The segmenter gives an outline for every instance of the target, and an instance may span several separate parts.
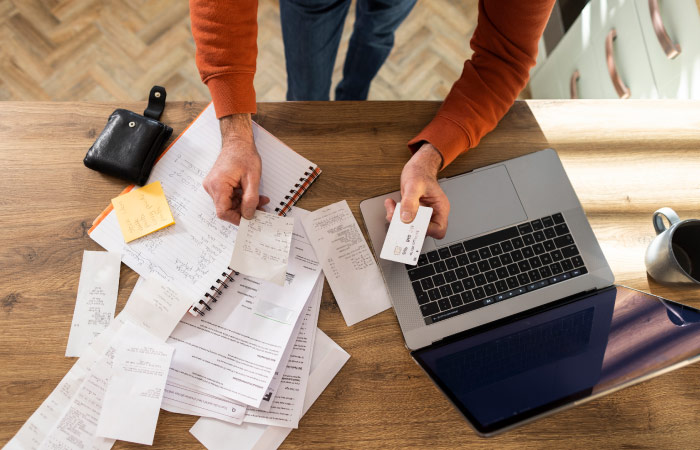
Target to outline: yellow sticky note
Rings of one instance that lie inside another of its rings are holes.
[[[143,187],[112,199],[112,202],[125,242],[129,242],[175,223],[160,182],[156,181]]]

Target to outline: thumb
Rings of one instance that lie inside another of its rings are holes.
[[[405,194],[402,196],[400,209],[401,211],[401,218],[402,222],[407,223],[411,223],[416,215],[419,205],[419,201],[421,194],[418,190],[412,187],[408,187]]]
[[[259,202],[258,185],[257,180],[250,180],[242,186],[243,190],[241,205],[241,215],[248,220],[252,219]]]

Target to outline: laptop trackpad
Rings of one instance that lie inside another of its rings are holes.
[[[449,217],[447,234],[443,240],[435,240],[436,247],[442,246],[493,230],[499,229],[525,220],[527,216],[515,190],[514,186],[505,166],[501,165],[493,168],[466,174],[445,180],[440,183],[442,188],[450,200],[451,210]]]

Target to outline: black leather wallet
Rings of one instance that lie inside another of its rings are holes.
[[[165,88],[155,85],[150,92],[148,106],[142,115],[123,109],[117,109],[111,114],[105,127],[85,156],[84,163],[88,168],[140,185],[146,182],[157,157],[161,152],[165,143],[172,134],[172,128],[159,121],[165,105],[166,93]]]

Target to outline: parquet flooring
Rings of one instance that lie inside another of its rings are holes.
[[[152,84],[164,85],[171,100],[209,100],[209,92],[200,80],[194,61],[194,44],[190,28],[188,2],[183,0],[0,0],[0,100],[54,100],[117,101],[144,100]],[[472,53],[467,44],[476,24],[477,1],[421,0],[397,32],[395,48],[373,83],[369,98],[377,100],[422,99],[442,99],[461,72],[463,61]],[[259,0],[259,58],[255,83],[259,101],[279,101],[285,99],[286,81],[278,2],[274,0]],[[340,80],[346,48],[354,21],[354,4],[346,22],[334,73],[334,85]]]

